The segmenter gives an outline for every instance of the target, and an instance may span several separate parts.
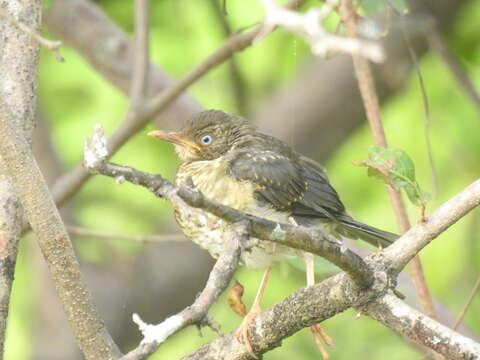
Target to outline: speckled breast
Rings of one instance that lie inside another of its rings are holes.
[[[255,184],[248,182],[240,181],[226,174],[227,164],[220,159],[205,161],[198,161],[182,164],[177,171],[176,182],[179,186],[191,186],[191,183],[207,197],[223,204],[247,213],[279,222],[289,222],[288,214],[279,212],[272,208],[258,203],[254,196]],[[210,252],[213,257],[217,258],[224,248],[225,234],[228,230],[229,224],[221,219],[200,209],[181,207],[175,207],[175,217],[185,235],[194,242]],[[296,255],[296,251],[292,249],[266,241],[258,241],[258,245],[248,251],[243,252],[241,258],[243,264],[250,268],[260,268],[269,266],[272,262]]]

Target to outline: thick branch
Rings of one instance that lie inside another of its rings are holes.
[[[18,196],[23,206],[28,219],[35,233],[43,255],[48,265],[59,296],[62,302],[69,321],[79,345],[87,359],[110,359],[118,357],[120,354],[103,323],[97,313],[90,295],[81,275],[79,264],[75,256],[72,245],[50,193],[27,142],[14,126],[12,120],[15,116],[10,112],[0,112],[0,152],[3,164],[12,178]],[[4,108],[3,102],[0,98],[0,108]]]
[[[40,1],[28,1],[0,0],[0,23],[0,116],[7,116],[11,125],[15,127],[17,136],[24,136],[30,145],[34,121],[36,104],[37,70],[39,47],[29,34],[25,33],[16,26],[18,19],[27,22],[33,31],[38,31],[40,24],[40,18],[41,6]],[[15,190],[12,179],[4,165],[0,154],[0,359],[3,359],[3,347],[6,331],[10,297],[13,280],[19,240],[21,234],[23,210]]]
[[[339,274],[312,286],[303,288],[258,315],[253,322],[250,329],[250,339],[256,355],[261,354],[281,345],[281,341],[289,337],[297,331],[323,321],[353,306],[360,306],[367,303],[376,293],[369,290],[361,291],[350,278],[344,274]],[[217,360],[245,360],[254,358],[252,354],[247,351],[246,347],[237,340],[232,332],[209,343],[190,355],[186,356],[182,360],[198,360],[202,359]]]
[[[480,179],[474,182],[454,197],[439,207],[428,217],[424,223],[421,223],[412,228],[393,244],[384,250],[386,257],[392,260],[392,268],[399,272],[415,255],[435,238],[464,216],[469,212],[480,204]]]
[[[480,345],[474,341],[437,322],[412,308],[394,296],[388,294],[364,308],[368,315],[379,321],[396,332],[404,336],[418,344],[423,345],[438,352],[450,359],[480,359]]]

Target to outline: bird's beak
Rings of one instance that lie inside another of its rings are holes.
[[[200,150],[200,147],[195,143],[191,141],[186,140],[180,136],[177,132],[166,132],[159,130],[155,130],[148,133],[147,135],[154,138],[162,140],[167,141],[174,144],[179,145],[191,151],[196,152]]]

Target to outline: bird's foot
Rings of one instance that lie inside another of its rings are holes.
[[[329,337],[327,333],[318,325],[314,325],[310,327],[316,344],[320,352],[323,359],[323,360],[327,360],[331,359],[325,347],[324,343],[330,346],[333,346],[334,344],[333,340]]]
[[[250,333],[249,330],[251,324],[254,320],[262,311],[260,307],[254,305],[247,314],[244,318],[240,326],[235,333],[235,337],[240,341],[243,342],[249,352],[253,354],[254,353],[252,345],[249,338]]]

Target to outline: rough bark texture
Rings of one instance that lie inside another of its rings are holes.
[[[0,96],[3,100],[0,104],[0,114],[8,112],[15,114],[12,124],[23,137],[30,143],[34,124],[34,118],[36,103],[36,89],[37,85],[36,76],[38,57],[38,45],[31,37],[19,30],[9,19],[0,16]],[[0,359],[3,358],[3,347],[11,288],[14,276],[14,271],[19,239],[22,225],[22,208],[15,192],[11,178],[7,175],[2,161],[0,161]],[[40,26],[40,1],[0,0],[0,8],[13,18],[26,24],[34,30],[38,30]]]
[[[469,360],[480,359],[480,344],[466,337],[462,336],[453,330],[439,323],[407,305],[392,295],[387,295],[373,303],[366,308],[368,315],[379,321],[396,332],[414,341],[438,352],[444,355],[449,359],[456,359]]]
[[[11,111],[0,112],[0,151],[5,168],[12,179],[15,188],[30,224],[35,234],[44,257],[47,263],[58,294],[61,299],[70,324],[81,349],[87,359],[113,359],[119,357],[120,353],[110,336],[105,326],[98,316],[92,299],[80,272],[80,268],[70,240],[48,188],[29,147],[21,132],[17,132],[12,120],[15,116]]]

